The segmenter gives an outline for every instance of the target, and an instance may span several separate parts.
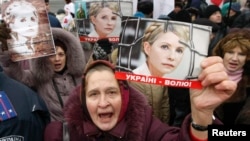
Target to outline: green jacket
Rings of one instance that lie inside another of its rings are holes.
[[[145,94],[151,107],[152,107],[154,115],[159,118],[162,122],[167,123],[169,122],[170,116],[170,106],[169,101],[168,88],[164,86],[149,84],[146,83],[132,82],[133,81],[129,82],[131,86],[138,90],[142,93]]]

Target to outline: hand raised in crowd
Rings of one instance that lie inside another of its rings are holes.
[[[202,71],[198,78],[201,82],[203,86],[203,89],[192,89],[190,90],[191,94],[190,96],[191,100],[192,118],[193,122],[194,122],[199,125],[206,126],[213,123],[212,122],[213,112],[218,105],[219,105],[232,96],[237,87],[236,83],[228,79],[228,76],[226,72],[223,64],[223,60],[220,57],[216,56],[212,56],[214,57],[209,57],[202,61],[201,65]]]

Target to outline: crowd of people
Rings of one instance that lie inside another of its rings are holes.
[[[55,48],[55,54],[48,56],[15,62],[11,60],[9,53],[8,42],[19,39],[11,34],[15,30],[14,22],[22,23],[25,18],[12,18],[7,9],[3,16],[5,20],[0,26],[0,98],[2,107],[10,106],[11,111],[4,110],[8,116],[0,115],[0,140],[49,141],[109,140],[144,141],[176,140],[185,141],[203,141],[208,139],[208,125],[215,125],[250,124],[250,83],[249,79],[250,71],[250,40],[249,17],[250,1],[246,0],[243,7],[237,2],[224,1],[224,9],[216,5],[206,5],[192,1],[175,0],[175,8],[170,14],[162,15],[157,19],[178,21],[211,26],[212,32],[208,49],[208,56],[200,62],[201,71],[197,78],[201,83],[202,89],[179,88],[122,80],[118,80],[115,76],[116,69],[117,49],[115,43],[110,42],[108,38],[115,28],[119,11],[116,3],[99,2],[91,3],[88,15],[80,2],[76,11],[75,2],[70,0],[65,0],[65,7],[59,12],[73,18],[89,18],[94,27],[88,36],[97,35],[101,38],[93,43],[81,43],[77,35],[64,28],[59,19],[57,14],[49,11],[49,1],[45,0],[49,20]],[[168,24],[165,28],[163,23],[151,23],[145,30],[142,40],[141,50],[146,55],[146,60],[142,65],[130,72],[136,74],[145,74],[160,77],[167,73],[171,73],[179,64],[182,59],[184,50],[188,47],[185,42],[190,39],[188,27]],[[137,10],[133,17],[148,18],[153,18],[153,0],[139,0]],[[167,58],[163,54],[167,54],[174,63],[172,69],[162,69],[161,65],[165,63],[162,58]],[[33,15],[27,15],[29,21],[38,24],[38,13],[33,11]],[[86,51],[86,45],[91,46],[91,51]],[[15,3],[24,3],[30,0],[22,0]],[[151,57],[151,55],[157,56],[157,58]],[[15,8],[22,6],[18,4]],[[9,11],[14,9],[10,7]]]

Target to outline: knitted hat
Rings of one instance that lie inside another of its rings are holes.
[[[224,3],[221,8],[222,16],[226,16],[228,13],[228,11],[230,3],[228,2],[226,3]]]
[[[238,12],[240,11],[241,7],[241,5],[239,3],[235,2],[233,4],[232,2],[231,8],[233,11]]]
[[[204,16],[205,18],[209,18],[212,14],[218,11],[221,12],[221,11],[220,7],[216,6],[217,5],[209,5],[205,10],[204,12]]]

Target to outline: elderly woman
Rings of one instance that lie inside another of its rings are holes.
[[[191,115],[187,116],[181,128],[171,127],[164,123],[163,123],[152,115],[152,110],[148,104],[146,98],[140,93],[132,87],[125,81],[115,79],[115,68],[109,61],[95,61],[87,67],[83,77],[81,86],[76,88],[65,106],[65,118],[68,128],[65,125],[63,130],[63,124],[59,122],[52,122],[46,127],[45,136],[45,141],[63,141],[63,135],[70,135],[70,141],[90,140],[93,141],[107,140],[112,141],[116,140],[133,141],[148,141],[152,140],[157,141],[165,141],[172,140],[189,141],[194,140],[198,141],[206,139],[208,138],[207,126],[219,121],[214,121],[212,117],[214,109],[225,100],[229,98],[236,88],[235,82],[229,80],[222,66],[222,59],[219,57],[212,57],[204,59],[202,63],[203,72],[199,75],[199,79],[204,87],[203,89],[192,90],[190,94],[192,111]],[[210,80],[214,77],[213,81]]]

